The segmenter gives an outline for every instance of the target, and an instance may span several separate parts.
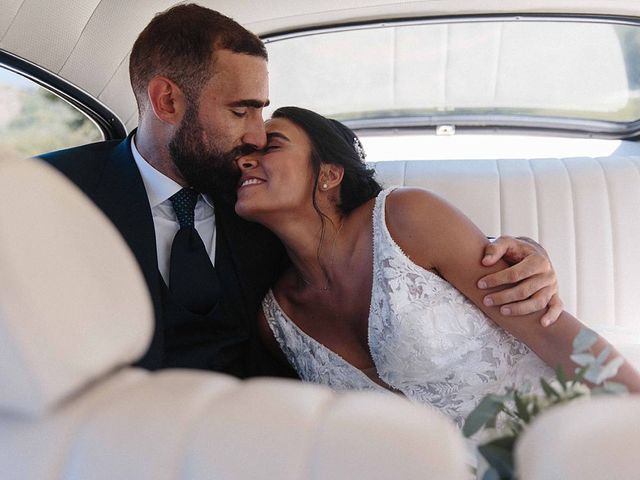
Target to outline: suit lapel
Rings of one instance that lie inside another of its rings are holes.
[[[112,152],[93,195],[94,200],[118,228],[136,257],[150,288],[154,303],[159,302],[157,257],[154,226],[145,188],[131,151],[131,143],[133,132],[126,139],[116,146]]]

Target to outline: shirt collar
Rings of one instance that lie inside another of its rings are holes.
[[[182,186],[156,169],[147,161],[142,157],[135,144],[135,135],[131,142],[131,148],[134,159],[142,177],[143,183],[145,187],[151,208],[154,208],[167,200],[172,196],[182,189]],[[213,204],[208,195],[200,195],[208,205],[213,208]]]

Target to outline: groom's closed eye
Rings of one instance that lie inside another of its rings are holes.
[[[268,144],[264,149],[263,151],[265,152],[269,152],[277,149],[280,148],[280,145],[276,144]]]

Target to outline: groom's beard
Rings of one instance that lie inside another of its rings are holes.
[[[237,158],[255,150],[251,145],[242,145],[225,152],[216,144],[205,145],[204,139],[204,130],[199,120],[197,106],[189,104],[181,125],[169,144],[169,151],[174,163],[189,186],[202,193],[207,193],[226,200],[235,202],[236,188],[240,175],[236,162]]]

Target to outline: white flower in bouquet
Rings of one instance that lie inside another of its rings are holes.
[[[564,389],[561,382],[557,378],[549,382],[549,386],[559,394],[560,400],[564,401],[571,400],[578,397],[589,397],[591,394],[591,390],[589,386],[581,382],[572,382]],[[544,407],[545,408],[553,404],[553,402],[547,401]],[[546,401],[546,396],[544,398]]]

